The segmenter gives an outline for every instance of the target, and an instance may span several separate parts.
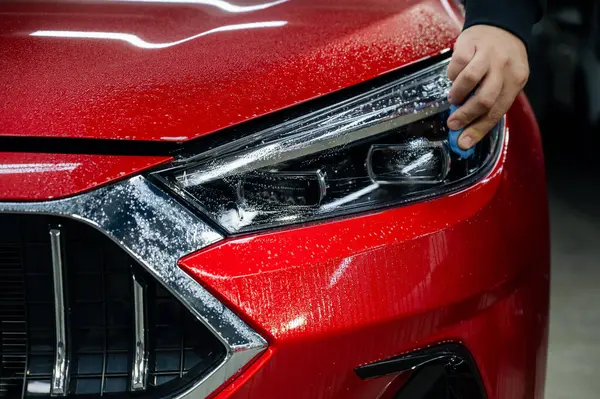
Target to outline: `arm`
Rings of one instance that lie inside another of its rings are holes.
[[[521,39],[524,43],[528,43],[530,38],[532,25],[540,20],[546,7],[546,0],[468,0],[466,3],[466,14],[464,30],[476,25],[487,25],[501,28],[511,33]]]
[[[508,110],[526,83],[529,76],[529,65],[527,55],[526,44],[530,37],[532,25],[542,17],[546,1],[534,0],[468,0],[466,4],[466,18],[464,30],[457,40],[448,72],[450,79],[454,82],[449,95],[449,101],[454,104],[462,104],[467,96],[475,90],[474,95],[463,104],[448,120],[448,126],[455,131],[466,127],[459,139],[459,146],[464,149],[468,149],[481,140]]]

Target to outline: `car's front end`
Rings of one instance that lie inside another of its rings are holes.
[[[0,44],[5,53],[0,182],[0,397],[145,397],[263,399],[543,398],[547,333],[549,249],[543,161],[538,128],[526,98],[521,95],[506,116],[466,160],[447,146],[448,49],[459,28],[459,8],[446,1],[305,2],[283,1],[251,5],[205,0],[179,3],[151,2],[64,3],[59,9],[47,3],[5,5],[1,12],[6,21]]]

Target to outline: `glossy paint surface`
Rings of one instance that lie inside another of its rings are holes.
[[[89,1],[79,2],[63,0],[58,2],[3,2],[0,6],[0,81],[1,136],[102,138],[182,142],[369,79],[425,57],[437,54],[450,46],[459,31],[458,19],[448,0],[251,0],[185,0],[179,1],[159,0]]]
[[[169,157],[89,155],[69,154],[11,153],[0,153],[0,201],[37,201],[63,197],[73,195],[123,178],[168,161]]]
[[[362,381],[354,373],[353,368],[433,344],[450,340],[461,342],[471,351],[479,367],[490,399],[543,399],[548,318],[549,239],[543,161],[538,129],[526,99],[522,96],[509,112],[507,150],[488,178],[459,193],[423,203],[343,220],[231,239],[182,260],[181,265],[270,340],[270,351],[218,395],[218,399],[297,399],[377,399],[383,393],[393,377]]]

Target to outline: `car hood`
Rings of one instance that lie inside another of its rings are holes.
[[[0,136],[15,136],[167,141],[186,141],[372,78],[447,49],[459,32],[460,24],[456,11],[448,0],[327,0],[179,0],[107,0],[99,2],[11,2],[0,4]]]

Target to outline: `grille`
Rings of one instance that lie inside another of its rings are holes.
[[[108,396],[113,397],[156,397],[175,394],[216,367],[225,357],[226,351],[221,342],[166,289],[114,243],[92,228],[71,220],[39,216],[0,215],[0,397],[18,398],[47,396],[88,397]],[[57,387],[56,356],[61,353],[60,325],[64,325],[64,347],[68,364],[63,393]],[[57,295],[57,254],[60,261],[59,273],[64,287]],[[64,313],[64,323],[57,322],[57,302]],[[60,237],[60,241],[52,243],[51,232]]]

